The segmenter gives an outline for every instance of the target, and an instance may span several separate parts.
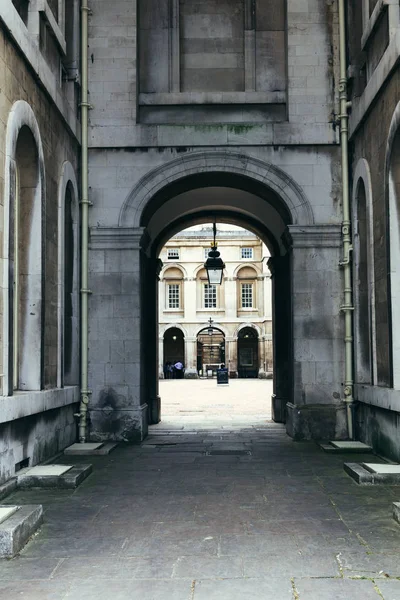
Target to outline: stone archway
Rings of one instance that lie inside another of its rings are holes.
[[[340,224],[314,224],[312,209],[302,189],[281,169],[248,156],[228,151],[202,151],[189,153],[147,173],[128,195],[120,213],[119,226],[114,228],[95,228],[91,230],[91,252],[108,255],[117,251],[123,268],[117,278],[121,288],[114,289],[111,297],[113,316],[94,323],[95,337],[105,339],[121,336],[124,347],[132,348],[132,353],[122,355],[125,362],[118,367],[120,375],[116,378],[117,369],[111,363],[103,384],[108,385],[111,378],[125,392],[107,416],[98,409],[95,396],[91,404],[92,439],[105,439],[112,430],[116,439],[141,439],[146,435],[148,423],[160,420],[158,388],[158,302],[157,298],[158,276],[162,266],[158,258],[160,249],[173,234],[188,225],[208,221],[212,212],[220,220],[250,229],[265,241],[272,255],[269,265],[272,272],[274,330],[274,419],[284,422],[288,405],[290,414],[289,429],[295,436],[299,427],[306,431],[306,437],[312,437],[316,411],[327,437],[341,436],[342,324],[340,316],[341,284],[339,266],[340,256]],[[98,279],[102,287],[109,286],[116,276],[112,271],[103,273]],[[297,424],[305,419],[311,419],[309,427]],[[330,365],[333,375],[326,373],[326,364]],[[94,374],[97,366],[91,362]]]

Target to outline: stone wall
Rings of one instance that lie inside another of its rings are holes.
[[[45,201],[42,212],[43,216],[42,280],[44,286],[42,322],[42,387],[47,390],[57,388],[58,327],[58,295],[59,275],[58,252],[58,192],[64,161],[69,161],[78,173],[79,145],[51,100],[4,29],[0,28],[0,69],[2,83],[0,93],[0,220],[2,233],[5,229],[4,208],[6,201],[4,194],[6,159],[5,155],[6,133],[10,112],[15,102],[23,100],[28,104],[36,119],[43,149]],[[15,410],[10,417],[10,422],[3,421],[1,427],[2,448],[1,446],[2,480],[14,474],[14,464],[29,458],[31,464],[49,457],[76,439],[76,427],[73,415],[78,397],[77,392],[72,393],[67,390],[59,392],[63,398],[59,407],[49,411],[50,405],[44,406],[42,415],[31,415],[34,400],[22,409],[18,395],[13,396]],[[1,280],[4,281],[4,259],[7,259],[2,234],[1,239]],[[4,373],[3,356],[0,360],[0,372]],[[1,301],[1,315],[3,318],[3,301]],[[47,393],[38,391],[38,395]],[[59,95],[63,94],[60,86]]]

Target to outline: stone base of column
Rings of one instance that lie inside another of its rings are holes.
[[[266,371],[262,369],[260,369],[258,374],[258,378],[263,379],[272,379],[273,377],[273,373],[269,371]]]
[[[346,408],[343,402],[337,405],[325,404],[296,405],[289,402],[286,405],[287,416],[286,425],[286,430],[289,436],[296,440],[344,440],[348,438],[347,425]]]
[[[153,398],[150,399],[149,404],[149,424],[157,424],[160,422],[161,418],[161,399],[158,395]]]
[[[279,423],[286,423],[286,406],[288,401],[288,397],[279,397],[273,394],[271,398],[272,416],[272,421]]]
[[[184,375],[184,379],[198,379],[198,373],[196,369],[194,368],[187,368],[189,369],[185,369]]]
[[[90,425],[90,430],[89,435],[90,441],[96,442],[111,441],[123,441],[133,443],[138,443],[144,440],[148,433],[148,407],[146,403],[140,406],[130,409],[109,409],[93,409],[89,411]]]

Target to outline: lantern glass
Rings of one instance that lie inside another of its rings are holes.
[[[207,268],[207,272],[209,284],[212,285],[220,285],[222,282],[223,273],[223,269],[219,268]]]

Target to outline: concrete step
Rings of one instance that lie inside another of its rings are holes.
[[[98,456],[107,455],[111,452],[117,447],[118,443],[108,442],[110,443],[76,443],[70,446],[64,450],[64,455],[79,456],[91,456],[89,455]]]
[[[41,505],[12,506],[2,505],[3,520],[0,523],[0,558],[10,558],[19,553],[31,536],[35,533],[42,523],[43,517],[43,509]]]
[[[66,465],[61,464],[57,465],[42,465],[31,468],[23,469],[16,474],[18,488],[46,488],[69,489],[74,489],[79,486],[81,482],[89,476],[92,471],[92,465],[88,464],[84,465]]]
[[[400,465],[396,465],[387,463],[382,464],[378,463],[344,463],[344,469],[359,485],[400,485]]]

